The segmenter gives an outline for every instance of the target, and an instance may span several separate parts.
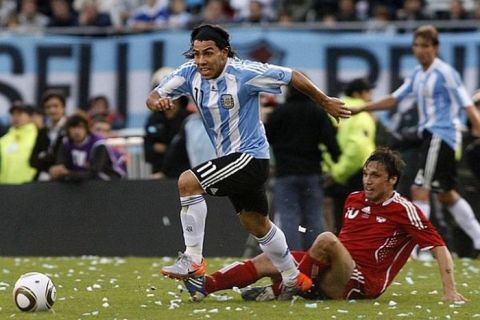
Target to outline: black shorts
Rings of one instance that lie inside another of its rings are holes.
[[[423,142],[420,148],[420,158],[418,164],[417,173],[415,177],[414,184],[420,186],[430,189],[434,192],[445,192],[454,189],[456,185],[456,166],[455,151],[438,136],[434,135],[427,131],[424,131],[423,136]]]
[[[269,159],[257,159],[245,153],[234,153],[216,159],[210,160],[195,167],[191,170],[197,178],[203,189],[209,194],[215,196],[228,196],[234,206],[237,213],[243,210],[256,212],[266,216],[268,213],[268,203],[266,195],[265,184],[268,178],[269,166]]]

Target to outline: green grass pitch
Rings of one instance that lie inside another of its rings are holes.
[[[133,319],[165,319],[170,320],[183,319],[229,319],[398,319],[480,319],[480,260],[455,259],[457,289],[471,301],[463,304],[458,304],[442,301],[441,294],[442,289],[436,263],[425,263],[410,261],[404,268],[392,286],[377,300],[359,301],[310,301],[298,299],[288,302],[243,302],[236,290],[228,290],[211,296],[199,303],[190,302],[186,292],[181,292],[182,283],[162,277],[159,273],[161,265],[171,263],[172,258],[141,258],[67,257],[63,258],[29,257],[1,257],[0,262],[0,319]],[[21,274],[33,271],[41,272],[50,276],[57,287],[57,300],[52,311],[35,313],[22,313],[15,306],[12,300],[12,292],[15,281]],[[208,258],[208,273],[236,260],[234,258]]]

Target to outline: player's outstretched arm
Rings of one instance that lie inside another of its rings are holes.
[[[443,289],[443,299],[448,301],[461,302],[469,301],[459,293],[457,292],[455,283],[454,274],[454,270],[453,261],[450,253],[447,247],[443,246],[433,247],[432,252],[436,258],[440,273],[442,281]]]
[[[376,101],[373,101],[366,104],[362,106],[351,108],[351,111],[353,115],[357,114],[363,111],[376,111],[389,109],[395,107],[397,103],[397,101],[393,96],[389,95]]]
[[[308,96],[314,101],[321,106],[331,115],[336,119],[343,118],[349,118],[351,114],[350,110],[346,107],[343,101],[337,98],[327,96],[322,90],[321,90],[303,74],[299,71],[293,70],[292,76],[291,83],[295,88]]]

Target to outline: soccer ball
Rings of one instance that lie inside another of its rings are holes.
[[[15,284],[13,292],[13,298],[16,305],[20,310],[25,312],[44,311],[50,309],[54,303],[56,298],[56,289],[50,278],[44,274],[37,272],[32,272],[21,275]]]

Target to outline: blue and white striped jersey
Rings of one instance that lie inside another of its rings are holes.
[[[417,104],[419,118],[418,131],[421,132],[426,129],[439,137],[455,150],[459,146],[461,139],[461,135],[460,131],[461,125],[460,114],[462,109],[473,104],[463,84],[457,71],[440,59],[436,58],[430,67],[424,72],[420,65],[416,67],[412,75],[405,79],[405,82],[392,95],[399,102],[408,97],[413,98]]]
[[[229,58],[223,71],[218,78],[209,80],[203,78],[197,70],[196,64],[191,60],[182,65],[164,79],[160,83],[155,89],[160,95],[174,98],[187,94],[192,96],[198,108],[209,137],[213,144],[218,156],[221,156],[236,152],[242,152],[251,155],[256,158],[269,159],[269,149],[264,127],[260,120],[259,92],[265,92],[276,94],[281,93],[281,86],[286,85],[291,81],[292,69],[283,67],[233,58]]]

